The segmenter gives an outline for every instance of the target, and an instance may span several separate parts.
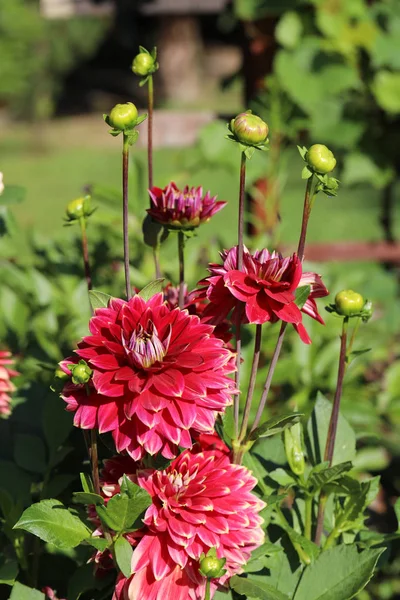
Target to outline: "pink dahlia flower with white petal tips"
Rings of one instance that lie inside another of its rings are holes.
[[[242,270],[237,270],[237,246],[220,254],[224,264],[209,264],[211,275],[198,283],[202,288],[192,293],[190,299],[197,300],[207,298],[209,302],[202,315],[204,321],[217,324],[233,309],[233,321],[239,312],[242,322],[258,324],[281,321],[292,323],[304,343],[312,343],[302,322],[302,312],[323,323],[318,311],[314,298],[326,296],[328,292],[319,275],[308,272],[302,273],[302,264],[296,254],[285,258],[275,251],[271,253],[267,250],[257,251],[252,254],[244,247]],[[309,284],[312,292],[301,310],[295,303],[296,289]]]
[[[9,394],[15,391],[15,385],[12,383],[11,378],[19,375],[19,372],[11,369],[8,367],[15,362],[11,357],[11,353],[6,351],[0,351],[0,415],[6,417],[10,415],[11,411],[11,398]]]
[[[196,454],[186,450],[164,471],[138,471],[137,483],[152,495],[153,503],[147,510],[143,521],[147,528],[133,554],[132,565],[133,576],[116,590],[115,598],[127,600],[158,600],[162,599],[185,600],[203,600],[205,591],[205,579],[199,572],[199,561],[201,554],[214,547],[219,558],[225,557],[227,573],[221,578],[212,580],[212,593],[231,576],[242,571],[242,567],[249,559],[252,551],[263,543],[264,535],[261,526],[263,519],[258,514],[266,505],[252,493],[257,481],[245,467],[231,463],[228,457],[220,452],[206,451]]]
[[[127,301],[112,298],[107,308],[97,309],[89,324],[90,334],[79,343],[76,355],[87,362],[93,374],[89,384],[76,385],[70,381],[63,387],[62,397],[68,403],[67,410],[75,411],[74,425],[85,429],[98,428],[100,433],[111,431],[119,453],[125,449],[133,459],[140,460],[146,452],[152,455],[161,452],[166,459],[176,457],[179,446],[186,448],[193,446],[189,430],[200,432],[212,432],[214,427],[216,416],[231,404],[235,387],[228,375],[234,371],[234,356],[221,340],[213,336],[213,327],[202,323],[197,316],[188,315],[188,311],[168,308],[160,293],[146,302],[138,295]],[[69,372],[68,364],[78,359],[67,359],[60,364],[65,372]]]
[[[157,221],[172,228],[183,229],[192,229],[210,220],[211,217],[222,209],[228,203],[221,201],[216,202],[216,196],[212,196],[208,191],[204,197],[202,187],[196,187],[189,188],[187,185],[183,190],[179,190],[174,182],[162,189],[154,186],[149,192],[152,203],[152,207],[146,211]]]

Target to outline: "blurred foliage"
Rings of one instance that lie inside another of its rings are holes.
[[[58,20],[44,19],[40,13],[38,0],[2,0],[0,7],[0,100],[8,105],[13,113],[26,119],[41,119],[49,117],[53,114],[57,97],[62,85],[63,77],[74,67],[77,62],[89,57],[94,53],[102,39],[107,27],[107,21],[89,17]]]

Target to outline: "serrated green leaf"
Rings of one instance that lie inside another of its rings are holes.
[[[93,504],[96,505],[101,504],[99,505],[104,505],[104,498],[98,494],[85,492],[73,492],[73,502],[75,503],[89,505]]]
[[[95,493],[94,488],[90,475],[86,473],[81,472],[80,474],[80,478],[83,490],[87,493]]]
[[[127,540],[123,537],[118,537],[114,544],[114,548],[116,561],[119,568],[125,577],[130,577],[131,573],[131,566],[133,550],[131,546]]]
[[[331,467],[326,468],[322,470],[313,470],[310,474],[307,480],[307,486],[315,493],[323,489],[325,485],[330,483],[340,478],[342,474],[352,469],[352,464],[349,460],[348,462],[341,463]]]
[[[97,506],[96,511],[101,520],[105,522],[108,527],[117,532],[124,532],[130,529],[134,523],[147,508],[151,503],[151,497],[145,490],[132,482],[124,475],[121,487],[121,493],[114,496],[109,500],[106,506]]]
[[[235,427],[233,411],[233,406],[228,406],[225,411],[222,415],[223,433],[225,441],[229,443],[235,438]]]
[[[321,553],[315,562],[306,568],[294,596],[294,600],[349,600],[361,591],[372,577],[378,558],[384,549],[359,551],[355,545],[341,545]]]
[[[160,278],[151,282],[144,287],[138,294],[143,300],[147,302],[150,298],[159,293],[163,291],[163,286],[164,278]]]
[[[308,150],[305,146],[301,147],[298,145],[297,144],[297,148],[303,160],[305,160],[306,155],[308,151]]]
[[[238,593],[259,600],[289,600],[289,597],[266,583],[250,578],[244,578],[236,575],[230,579],[230,586]]]
[[[303,413],[291,413],[289,414],[284,414],[270,419],[255,429],[249,437],[249,440],[254,441],[259,438],[272,436],[283,431],[286,427],[290,427],[299,421],[303,415]]]
[[[59,548],[72,548],[76,546],[91,533],[88,527],[77,517],[71,514],[65,506],[59,501],[55,499],[48,499],[32,505],[26,509],[16,524],[13,529],[22,529],[35,535],[46,542],[50,543]]]
[[[98,550],[103,552],[104,551],[109,547],[111,542],[108,542],[105,538],[93,536],[86,538],[82,541],[92,546]]]
[[[18,582],[16,582],[13,587],[10,595],[9,600],[45,600],[45,594],[37,590],[33,589]]]
[[[95,290],[90,290],[89,295],[90,303],[93,311],[99,308],[107,308],[109,302],[112,296],[103,292]]]
[[[302,309],[310,294],[311,290],[311,286],[310,285],[306,285],[304,286],[298,287],[295,292],[295,302],[297,306],[301,309]]]

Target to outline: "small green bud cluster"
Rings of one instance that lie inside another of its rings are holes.
[[[302,475],[305,470],[305,461],[303,448],[302,431],[301,423],[299,422],[291,427],[286,428],[283,432],[285,451],[289,466],[293,473],[297,475]]]
[[[227,137],[233,141],[239,143],[241,150],[245,153],[247,158],[251,158],[255,150],[256,149],[263,150],[267,150],[269,129],[267,123],[262,120],[259,116],[253,114],[251,110],[247,110],[233,118],[228,126],[230,133]]]
[[[118,104],[114,106],[108,115],[102,115],[105,121],[111,128],[110,135],[117,136],[122,132],[128,140],[130,146],[137,141],[138,133],[135,128],[146,119],[147,115],[138,116],[138,111],[136,107],[132,102],[122,104]]]
[[[302,147],[298,146],[298,150],[306,165],[303,169],[302,174],[302,179],[308,179],[314,175],[316,179],[316,183],[314,193],[315,194],[321,191],[329,196],[336,196],[340,182],[335,178],[328,175],[336,166],[336,160],[331,150],[322,144],[314,144],[308,149],[304,146]]]
[[[78,198],[69,202],[66,208],[66,220],[69,224],[74,221],[77,221],[83,217],[86,218],[93,214],[94,210],[91,206],[91,195],[86,195],[86,196]]]
[[[134,57],[132,65],[132,71],[137,75],[146,78],[141,84],[142,85],[147,82],[148,77],[158,70],[159,65],[156,59],[157,57],[157,50],[155,46],[150,53],[145,47],[139,46],[140,52]]]
[[[200,566],[199,571],[202,575],[208,579],[213,579],[222,577],[226,573],[226,569],[223,568],[226,562],[226,558],[217,558],[216,548],[211,548],[205,556],[204,552],[200,557]]]
[[[336,314],[337,316],[349,318],[354,317],[361,317],[364,322],[367,322],[371,317],[373,312],[372,303],[369,301],[364,299],[362,295],[350,289],[346,289],[337,293],[335,297],[335,302],[327,307],[326,306],[327,311]]]
[[[77,385],[82,384],[86,384],[90,381],[93,371],[84,360],[80,360],[77,364],[68,364],[68,368],[70,369],[72,378],[72,382]]]

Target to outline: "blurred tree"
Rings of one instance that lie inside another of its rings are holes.
[[[107,29],[108,20],[91,17],[74,17],[67,20],[46,20],[40,13],[38,0],[2,0],[0,6],[0,101],[10,108],[13,114],[30,120],[41,120],[49,117],[53,114],[56,100],[62,85],[62,79],[78,61],[89,57],[95,52]]]

